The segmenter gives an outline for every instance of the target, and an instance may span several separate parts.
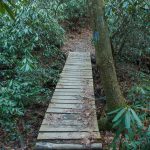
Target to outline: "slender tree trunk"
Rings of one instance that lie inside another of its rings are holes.
[[[95,45],[96,53],[96,58],[97,64],[100,69],[101,73],[101,77],[104,90],[106,97],[107,108],[109,112],[110,111],[116,109],[117,107],[124,106],[126,103],[124,98],[121,92],[117,79],[112,52],[111,46],[108,29],[107,25],[104,19],[104,1],[102,0],[92,0],[92,7],[91,16],[93,24],[93,37]]]

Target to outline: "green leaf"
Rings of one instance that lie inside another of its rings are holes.
[[[116,122],[123,114],[126,110],[126,108],[124,108],[120,111],[119,111],[112,121],[112,122]]]
[[[130,109],[134,119],[134,121],[135,119],[138,126],[142,126],[142,123],[140,119],[137,115],[133,109]]]
[[[123,108],[119,108],[115,110],[108,113],[106,114],[110,115],[114,114],[121,110]]]
[[[36,35],[35,41],[38,41],[39,37],[37,36]]]
[[[118,120],[117,122],[113,124],[113,128],[117,127],[118,125],[119,127],[122,122],[122,119]]]
[[[13,11],[12,11],[6,3],[2,4],[4,5],[4,9],[5,9],[12,19],[15,19]]]
[[[4,14],[5,13],[5,9],[4,4],[1,0],[0,3],[0,13]]]
[[[130,129],[131,123],[131,118],[130,109],[126,112],[125,117],[125,127],[128,129]]]

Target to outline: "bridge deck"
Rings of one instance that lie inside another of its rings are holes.
[[[92,69],[91,62],[90,53],[86,52],[70,52],[63,70],[60,76],[60,79],[57,85],[50,104],[47,110],[39,132],[36,145],[36,149],[59,149],[63,150],[64,149],[73,150],[81,149],[79,150],[86,149],[101,149],[100,137],[97,120],[96,113],[94,94],[93,86]]]

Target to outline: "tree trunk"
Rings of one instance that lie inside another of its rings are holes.
[[[104,19],[104,4],[103,0],[92,0],[92,7],[91,16],[93,24],[93,37],[95,45],[96,53],[96,58],[97,64],[100,69],[101,73],[101,77],[104,90],[106,96],[106,100],[107,106],[108,111],[111,111],[117,108],[118,107],[123,106],[126,104],[125,99],[122,94],[118,83],[114,63],[110,41],[108,29],[107,25]]]

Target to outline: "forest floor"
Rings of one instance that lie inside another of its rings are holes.
[[[90,29],[86,28],[82,29],[80,29],[76,31],[69,32],[66,37],[66,41],[63,47],[62,46],[62,51],[66,53],[66,55],[69,51],[90,52],[91,52],[92,63],[93,69],[94,86],[95,92],[96,101],[98,120],[105,112],[104,113],[105,101],[105,97],[101,83],[100,76],[100,72],[96,65],[95,54],[94,46],[92,44],[92,33]],[[44,116],[47,107],[49,102],[47,101],[42,104],[38,104],[34,105],[26,110],[26,112],[23,118],[17,120],[18,126],[20,128],[16,130],[21,132],[17,134],[19,134],[23,135],[23,138],[18,139],[14,139],[14,141],[9,141],[7,139],[7,135],[1,131],[0,132],[0,138],[9,143],[0,143],[0,145],[3,145],[3,149],[5,150],[14,149],[12,148],[15,147],[22,147],[21,150],[23,149],[32,150],[35,144],[38,132]],[[117,63],[116,62],[116,67],[117,71],[118,79],[122,89],[125,95],[130,87],[132,86],[135,81],[131,77],[130,73],[134,72],[138,69],[130,64],[120,63],[121,62]],[[114,134],[110,131],[101,131],[102,143],[104,147],[104,149],[108,149],[108,144],[109,146],[112,141]],[[19,150],[19,148],[14,148],[15,149]]]

